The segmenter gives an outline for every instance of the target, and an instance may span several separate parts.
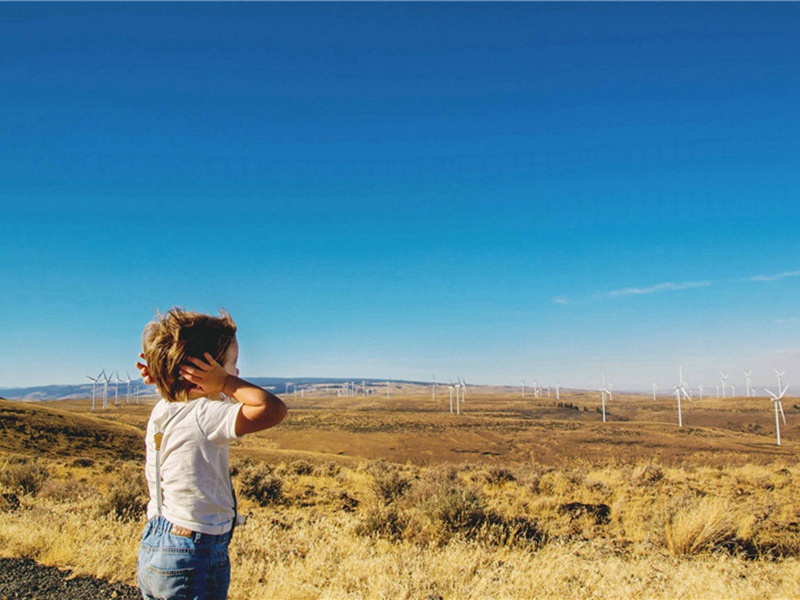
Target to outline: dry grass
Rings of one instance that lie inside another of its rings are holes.
[[[599,425],[589,397],[575,396],[567,401],[581,409],[481,398],[475,393],[466,405],[475,412],[460,419],[424,410],[423,398],[400,398],[395,412],[374,398],[369,412],[343,404],[336,412],[313,398],[275,433],[250,437],[232,450],[241,511],[252,515],[247,525],[237,530],[231,550],[233,568],[232,599],[371,598],[800,598],[800,475],[795,442],[777,450],[767,437],[746,433],[741,411],[726,415],[729,429],[684,428],[654,422],[636,423],[622,419],[658,414],[659,407],[638,399],[620,400],[611,415],[619,421]],[[134,583],[137,546],[142,527],[141,434],[149,408],[144,406],[104,413],[101,418],[0,404],[4,436],[0,444],[0,556],[23,556],[115,581]],[[38,427],[43,433],[36,440],[25,437]],[[710,403],[706,418],[722,409]],[[86,402],[74,402],[74,410],[84,411]]]
[[[499,468],[483,465],[420,467],[379,461],[346,466],[305,461],[271,466],[240,464],[236,478],[240,490],[251,470],[281,481],[282,498],[262,508],[257,500],[242,498],[242,510],[252,514],[247,526],[238,529],[231,551],[234,572],[231,599],[319,598],[676,598],[790,598],[800,596],[800,537],[796,499],[800,491],[800,468],[793,466],[747,466],[721,470],[702,467],[667,467],[652,463],[628,466],[582,464],[568,469],[529,464]],[[117,581],[134,583],[135,557],[143,520],[125,520],[103,502],[139,469],[137,463],[78,465],[70,461],[49,461],[50,479],[36,492],[17,492],[21,507],[0,512],[0,555],[27,557]]]

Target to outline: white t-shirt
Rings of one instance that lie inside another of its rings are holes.
[[[146,476],[150,493],[147,515],[148,520],[158,515],[155,480],[156,474],[156,454],[154,436],[157,431],[162,431],[161,464],[162,516],[174,524],[196,532],[217,535],[230,531],[234,514],[234,503],[228,464],[229,441],[236,439],[235,423],[242,404],[228,400],[215,400],[200,398],[187,402],[167,402],[162,398],[152,410],[146,433]]]

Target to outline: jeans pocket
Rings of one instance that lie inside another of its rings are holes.
[[[147,576],[149,593],[156,598],[168,600],[189,600],[192,584],[192,577],[195,571],[195,568],[171,569],[163,569],[150,565],[147,569]]]

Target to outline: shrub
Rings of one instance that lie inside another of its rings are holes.
[[[149,497],[149,493],[142,474],[135,477],[116,480],[104,497],[98,508],[101,515],[112,515],[124,521],[134,521],[144,517]]]
[[[471,534],[488,520],[483,500],[474,491],[454,486],[443,486],[429,500],[427,507],[433,517],[444,525],[449,532]]]
[[[317,466],[314,470],[314,475],[322,477],[326,476],[331,477],[335,477],[340,474],[342,468],[338,464],[332,461],[328,461]]]
[[[245,458],[243,459],[239,459],[231,463],[230,468],[230,473],[233,478],[239,475],[239,473],[248,468],[252,467],[254,463],[250,458]],[[265,468],[269,468],[268,466],[264,465]]]
[[[99,495],[94,488],[84,481],[76,481],[71,479],[64,481],[60,480],[50,479],[44,484],[39,493],[40,497],[60,502],[66,502],[78,500],[89,497]]]
[[[239,472],[239,493],[244,497],[251,499],[263,507],[280,502],[283,498],[283,483],[281,479],[272,473],[272,469],[267,465],[254,465],[247,467]]]
[[[516,478],[512,472],[504,467],[492,466],[489,470],[486,476],[487,483],[495,485],[499,485],[508,482],[512,482],[516,481]]]
[[[46,468],[34,461],[26,461],[7,461],[0,466],[0,484],[12,491],[18,493],[34,495],[38,493],[48,478],[49,474]]]
[[[20,503],[19,499],[17,495],[12,493],[5,493],[0,495],[0,512],[5,512],[12,511],[16,510],[20,508]]]
[[[381,473],[376,473],[371,484],[371,488],[379,500],[386,503],[390,503],[402,497],[410,486],[410,482],[408,478],[395,469],[391,469]]]
[[[305,460],[297,460],[290,463],[289,467],[289,471],[295,475],[301,476],[305,475],[309,475],[313,474],[314,470],[314,465],[309,462]]]
[[[408,518],[395,507],[371,507],[364,515],[355,527],[355,533],[364,536],[375,536],[397,541],[403,537],[408,525]]]

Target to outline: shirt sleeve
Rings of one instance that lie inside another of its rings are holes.
[[[238,439],[235,432],[236,420],[243,404],[226,400],[221,401],[202,399],[196,414],[199,427],[208,440],[216,444],[223,444]]]

